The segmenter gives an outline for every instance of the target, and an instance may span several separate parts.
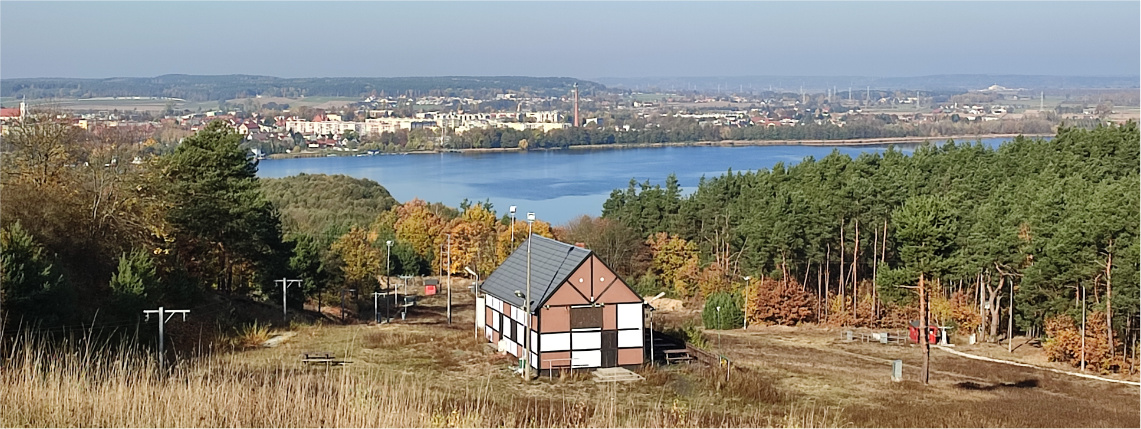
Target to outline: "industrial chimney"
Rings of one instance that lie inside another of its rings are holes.
[[[581,123],[580,124],[579,109],[579,99],[578,95],[577,82],[573,84],[574,100],[574,127],[579,127]]]

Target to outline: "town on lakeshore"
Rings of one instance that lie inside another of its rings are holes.
[[[550,79],[545,88],[511,87],[510,82],[477,90],[408,90],[398,95],[364,88],[362,97],[281,97],[289,91],[275,90],[215,102],[144,96],[111,96],[70,99],[50,97],[26,101],[26,90],[10,94],[0,116],[4,132],[30,108],[54,110],[59,117],[84,130],[116,129],[141,136],[145,144],[168,148],[213,121],[224,121],[244,137],[244,146],[258,157],[364,155],[385,153],[469,149],[527,149],[662,144],[728,141],[758,144],[809,141],[828,143],[919,141],[926,139],[1051,134],[1057,124],[1120,123],[1140,116],[1131,90],[1009,88],[996,84],[966,91],[856,88],[787,89],[741,85],[713,90],[622,89],[585,81],[582,92],[576,80]],[[33,93],[38,95],[75,93],[62,87]],[[179,83],[171,83],[167,90],[180,89]]]

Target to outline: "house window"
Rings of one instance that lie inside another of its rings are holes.
[[[582,308],[570,308],[571,329],[597,328],[601,328],[603,324],[603,307],[584,307]]]

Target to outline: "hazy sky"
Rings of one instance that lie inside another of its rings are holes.
[[[167,74],[254,74],[287,77],[347,76],[506,75],[601,77],[791,75],[911,76],[935,74],[1023,74],[1129,76],[1138,74],[1141,61],[1141,2],[800,2],[625,2],[498,2],[344,2],[207,2],[16,2],[0,1],[0,74],[1,78],[152,76]]]

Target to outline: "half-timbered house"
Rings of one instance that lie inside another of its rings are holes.
[[[530,235],[480,287],[482,299],[477,300],[477,314],[483,314],[483,333],[486,339],[514,356],[522,358],[526,346],[524,336],[529,334],[531,339],[531,366],[538,369],[565,368],[598,368],[639,365],[644,361],[644,330],[643,299],[593,252],[583,247],[570,245],[536,235]],[[531,307],[523,305],[527,287],[529,245],[530,262]]]

